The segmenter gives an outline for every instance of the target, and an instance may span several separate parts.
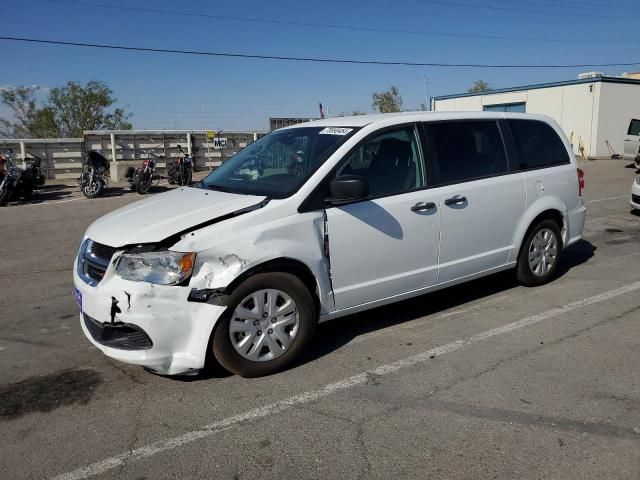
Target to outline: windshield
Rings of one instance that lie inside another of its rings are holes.
[[[266,196],[273,198],[285,198],[296,192],[327,158],[332,154],[351,136],[356,132],[357,128],[331,127],[300,127],[291,129],[286,129],[273,132],[252,143],[225,162],[202,181],[202,187],[234,193]]]

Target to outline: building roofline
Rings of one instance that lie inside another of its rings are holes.
[[[432,97],[434,101],[458,98],[514,92],[528,90],[547,88],[571,85],[593,83],[618,83],[625,84],[640,85],[640,79],[635,79],[619,77],[613,77],[601,76],[599,77],[553,82],[520,86],[490,90],[482,92],[453,94]]]

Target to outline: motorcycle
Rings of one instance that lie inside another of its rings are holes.
[[[157,161],[160,157],[147,150],[142,151],[147,154],[147,159],[143,160],[141,167],[135,168],[132,166],[128,168],[125,174],[130,186],[131,191],[136,192],[140,194],[144,194],[148,192],[155,181],[159,184],[160,176],[156,169]]]
[[[186,186],[190,185],[192,180],[193,166],[192,158],[189,154],[185,154],[180,144],[178,147],[178,156],[173,161],[169,160],[167,162],[167,176],[170,184],[178,184],[182,186]]]
[[[108,180],[105,174],[109,167],[109,162],[100,151],[92,150],[86,154],[82,172],[77,181],[85,197],[92,198],[99,196],[108,185]]]
[[[0,155],[0,205],[4,205],[11,200],[15,200],[21,197],[27,200],[31,198],[34,189],[45,184],[45,179],[41,172],[41,159],[35,156],[33,159],[26,162],[26,168],[24,169],[18,167],[13,163],[12,152],[9,148],[4,155]]]

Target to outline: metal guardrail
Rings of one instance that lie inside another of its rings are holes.
[[[110,174],[112,182],[122,180],[128,165],[137,165],[141,159],[146,158],[145,150],[173,159],[178,153],[178,144],[191,155],[199,169],[215,169],[227,159],[267,132],[249,132],[245,131],[215,132],[184,130],[130,130],[106,131],[84,131],[84,138],[22,139],[0,139],[0,151],[9,148],[13,150],[15,162],[23,162],[35,155],[43,159],[42,167],[47,179],[68,179],[77,178],[81,171],[84,153],[89,150],[101,150],[110,163]],[[158,166],[162,169],[166,166],[166,161],[159,161]],[[218,141],[223,137],[227,142]]]

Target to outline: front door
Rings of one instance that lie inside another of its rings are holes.
[[[368,182],[370,194],[368,199],[350,204],[326,208],[331,273],[336,309],[340,310],[374,302],[436,284],[439,234],[439,213],[434,195],[423,188],[425,184],[425,170],[416,128],[411,126],[381,133],[368,138],[353,152],[339,168],[336,175],[360,175]]]

